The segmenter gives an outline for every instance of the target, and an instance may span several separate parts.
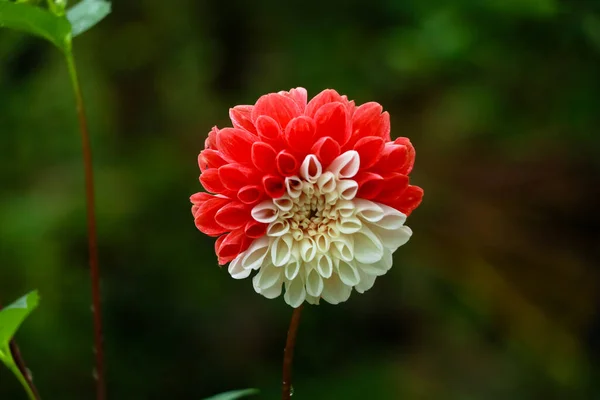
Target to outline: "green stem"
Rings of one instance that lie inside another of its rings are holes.
[[[106,400],[106,394],[103,344],[102,313],[100,295],[100,277],[98,257],[94,192],[94,182],[91,145],[83,98],[81,91],[73,54],[70,46],[66,47],[65,56],[75,97],[82,143],[83,160],[84,164],[87,220],[89,260],[92,295],[92,305],[94,328],[95,364],[96,400]]]
[[[10,367],[11,370],[17,378],[25,390],[30,400],[37,400],[37,398],[33,392],[28,382],[14,363]]]

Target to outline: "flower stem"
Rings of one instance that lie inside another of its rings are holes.
[[[15,340],[13,339],[9,343],[10,351],[11,355],[14,361],[14,366],[11,368],[29,396],[30,400],[40,400],[39,391],[38,393],[37,389],[34,384],[29,371],[26,366],[26,365]]]
[[[282,400],[290,400],[292,388],[292,366],[297,333],[298,328],[303,307],[301,304],[299,307],[294,309],[287,334],[286,346],[284,351],[283,370],[283,377]]]
[[[106,400],[102,323],[102,313],[100,295],[100,278],[98,257],[94,195],[94,185],[92,156],[90,139],[82,94],[72,51],[68,49],[65,53],[66,60],[74,92],[81,136],[84,167],[87,216],[88,242],[89,259],[92,294],[92,307],[94,326],[95,365],[96,395],[97,400]]]

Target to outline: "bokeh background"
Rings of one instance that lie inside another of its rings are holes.
[[[229,106],[252,103],[262,94],[304,85],[311,96],[332,87],[360,103],[377,100],[392,114],[392,136],[409,136],[418,150],[412,182],[426,189],[424,201],[408,220],[415,236],[396,253],[394,268],[365,295],[354,294],[346,304],[305,308],[295,358],[294,399],[600,399],[600,203],[600,1],[591,0],[495,0],[275,1],[138,0],[114,2],[111,16],[74,42],[91,128],[95,160],[109,399],[199,399],[227,389],[258,387],[260,400],[279,398],[282,351],[291,309],[280,299],[274,302],[255,294],[249,281],[234,281],[217,265],[212,240],[195,230],[188,195],[200,190],[196,157],[212,125],[227,126]],[[2,29],[0,39],[0,299],[5,304],[34,288],[41,291],[42,304],[16,336],[44,399],[72,400],[93,399],[92,333],[81,154],[72,93],[62,55],[44,41]],[[0,399],[24,399],[15,378],[0,367]]]

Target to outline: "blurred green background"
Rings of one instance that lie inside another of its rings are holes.
[[[109,399],[198,399],[227,389],[260,387],[262,400],[279,398],[282,351],[291,310],[281,298],[272,302],[254,293],[250,281],[234,281],[217,264],[212,241],[196,230],[190,211],[189,195],[200,190],[196,157],[212,125],[227,126],[229,106],[252,103],[262,94],[304,85],[311,96],[332,87],[360,103],[376,100],[392,115],[392,136],[409,136],[418,150],[412,182],[425,188],[425,200],[409,219],[414,238],[396,253],[395,267],[365,295],[354,294],[345,305],[305,307],[295,357],[294,399],[600,399],[600,211],[600,0],[510,0],[262,1],[114,1],[111,16],[74,42],[94,144]],[[65,64],[59,52],[41,40],[2,29],[0,39],[0,301],[7,303],[34,288],[40,289],[42,304],[16,335],[43,399],[93,399],[93,358],[82,163],[74,105]],[[0,367],[0,399],[24,399],[15,378]]]

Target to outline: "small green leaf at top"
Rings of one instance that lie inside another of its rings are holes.
[[[105,18],[111,11],[111,3],[104,0],[83,0],[71,8],[67,12],[67,17],[72,26],[72,36],[74,37],[88,30]]]
[[[223,393],[216,395],[204,400],[234,400],[253,395],[260,393],[258,389],[245,389],[243,390],[236,390]]]
[[[0,311],[0,345],[7,345],[14,335],[21,324],[27,317],[37,306],[39,302],[39,296],[37,291],[33,291],[14,302]]]
[[[0,28],[4,27],[24,32],[44,38],[51,42],[64,52],[69,51],[71,44],[71,26],[68,20],[63,16],[56,15],[44,9],[25,3],[17,3],[5,1],[0,1]]]

